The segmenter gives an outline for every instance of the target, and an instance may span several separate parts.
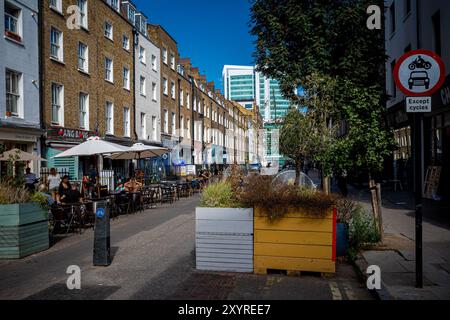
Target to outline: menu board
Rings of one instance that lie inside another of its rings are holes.
[[[428,168],[425,180],[424,192],[423,197],[429,199],[436,199],[441,175],[442,167],[434,166],[433,166],[428,167]]]

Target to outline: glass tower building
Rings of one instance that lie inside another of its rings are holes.
[[[225,65],[223,69],[223,79],[225,98],[235,101],[247,108],[252,108],[253,101],[257,103],[265,123],[275,122],[275,120],[283,118],[286,114],[290,106],[290,102],[282,96],[278,81],[264,77],[261,73],[255,71],[255,68],[251,66],[239,66]]]

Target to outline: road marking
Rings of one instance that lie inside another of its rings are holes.
[[[344,287],[344,291],[349,301],[350,300],[357,300],[357,298],[353,290],[349,284],[345,284],[343,285]]]
[[[329,282],[329,284],[332,295],[333,300],[342,300],[342,295],[339,288],[337,283],[335,282]]]

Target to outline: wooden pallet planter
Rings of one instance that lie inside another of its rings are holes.
[[[49,243],[48,220],[46,213],[37,203],[25,203],[27,204],[0,205],[0,259],[19,259],[38,252],[49,249]]]
[[[200,270],[253,273],[253,209],[223,208],[196,208],[196,268]]]
[[[301,208],[291,208],[285,216],[274,222],[270,222],[265,213],[264,209],[256,207],[254,213],[254,272],[257,274],[266,274],[268,270],[284,270],[289,274],[297,274],[302,271],[307,272],[335,273],[336,247],[336,211],[331,208],[328,211],[323,217],[316,217],[305,214]]]

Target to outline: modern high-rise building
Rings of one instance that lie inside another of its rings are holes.
[[[270,123],[282,118],[285,116],[290,106],[290,102],[282,96],[278,81],[264,76],[259,72],[255,71],[255,67],[251,66],[241,66],[225,65],[223,69],[223,80],[225,95],[227,99],[232,100],[239,103],[247,109],[251,109],[254,101],[258,106],[265,123]]]

